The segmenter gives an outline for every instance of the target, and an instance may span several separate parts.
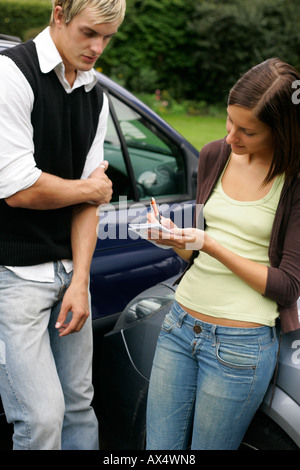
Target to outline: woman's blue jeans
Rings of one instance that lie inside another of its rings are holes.
[[[91,405],[93,390],[91,381],[92,339],[91,319],[90,316],[80,332],[60,338],[55,326],[60,309],[62,297],[71,280],[72,274],[66,273],[62,263],[55,264],[55,283],[32,282],[22,279],[4,267],[0,265],[0,391],[7,420],[14,424],[14,449],[23,450],[98,449],[98,423]]]
[[[276,337],[275,328],[266,327],[250,328],[237,328],[218,326],[200,321],[186,313],[176,301],[171,311],[164,320],[158,342],[152,369],[148,398],[147,417],[147,450],[183,450],[190,444],[192,450],[232,450],[238,448],[249,425],[265,394],[273,374],[276,363],[278,344]]]

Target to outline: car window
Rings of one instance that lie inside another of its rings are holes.
[[[147,199],[151,196],[158,198],[171,195],[182,194],[186,192],[186,183],[184,160],[180,148],[175,144],[155,126],[133,109],[116,98],[111,96],[111,109],[113,108],[113,116],[110,114],[105,142],[105,158],[110,162],[108,176],[112,179],[114,191],[113,201],[118,201],[119,196],[127,196],[128,200]],[[136,186],[136,192],[133,191]]]

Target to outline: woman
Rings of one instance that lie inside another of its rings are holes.
[[[228,101],[227,139],[210,143],[203,148],[199,156],[197,205],[203,205],[204,231],[197,228],[180,229],[165,218],[163,224],[172,228],[171,236],[160,235],[159,243],[171,246],[190,263],[177,288],[174,305],[164,321],[158,342],[150,382],[147,415],[147,449],[185,449],[191,439],[191,449],[237,449],[267,389],[275,368],[278,348],[275,330],[276,319],[280,315],[282,332],[299,328],[296,302],[299,295],[300,279],[300,108],[292,102],[292,84],[300,75],[290,66],[277,59],[270,59],[247,72],[231,90]]]

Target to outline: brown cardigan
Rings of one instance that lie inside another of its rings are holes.
[[[297,305],[297,300],[300,294],[300,177],[295,177],[293,181],[289,183],[285,182],[282,191],[275,216],[270,239],[269,250],[270,267],[268,269],[268,275],[265,296],[277,302],[279,309],[282,334],[300,328]],[[215,184],[220,176],[231,153],[231,147],[222,139],[206,145],[200,152],[198,168],[198,182],[196,204],[203,205],[207,200]],[[191,265],[200,252],[194,251],[187,268],[188,270]]]

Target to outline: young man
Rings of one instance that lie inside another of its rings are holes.
[[[95,75],[93,66],[122,22],[125,14],[125,0],[53,0],[53,10],[49,27],[34,40],[7,50],[0,57],[0,214],[2,221],[0,229],[0,392],[8,421],[14,423],[14,449],[98,449],[98,423],[91,405],[93,393],[91,378],[92,336],[88,286],[90,265],[96,241],[96,206],[111,201],[112,184],[105,174],[107,162],[103,162],[103,144],[108,113],[108,104]]]

